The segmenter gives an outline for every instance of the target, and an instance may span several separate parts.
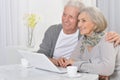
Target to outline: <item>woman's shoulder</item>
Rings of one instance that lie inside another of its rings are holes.
[[[113,46],[113,42],[110,42],[106,40],[106,38],[107,34],[105,33],[102,37],[99,43],[99,45],[106,46],[104,45],[108,45],[111,46],[109,45]]]

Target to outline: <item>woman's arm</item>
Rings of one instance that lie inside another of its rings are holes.
[[[95,59],[93,59],[89,61],[78,61],[73,63],[73,65],[79,66],[78,67],[79,71],[84,72],[93,73],[101,75],[109,76],[110,75],[114,72],[115,65],[116,55],[115,50],[112,43],[107,42],[104,37],[100,43],[99,52],[100,50],[100,57],[97,59],[101,58],[100,59],[99,63],[95,63],[93,62],[97,60]]]

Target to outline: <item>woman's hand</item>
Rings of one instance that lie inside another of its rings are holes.
[[[110,77],[106,76],[99,75],[99,80],[109,80],[109,78]]]
[[[109,32],[108,34],[107,32],[106,40],[110,42],[114,42],[114,46],[116,46],[120,44],[120,35],[118,33],[114,32]]]
[[[65,62],[64,66],[66,67],[72,65],[74,62],[75,61],[71,59],[67,59]]]

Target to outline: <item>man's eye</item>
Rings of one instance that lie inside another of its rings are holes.
[[[86,20],[82,20],[82,22],[86,22]]]
[[[64,17],[67,15],[63,14]]]

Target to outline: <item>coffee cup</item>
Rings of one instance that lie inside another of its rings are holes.
[[[22,58],[21,61],[22,66],[25,67],[29,67],[29,63],[26,59]]]
[[[69,77],[73,77],[77,75],[77,67],[75,66],[68,66],[67,69],[67,74]]]

